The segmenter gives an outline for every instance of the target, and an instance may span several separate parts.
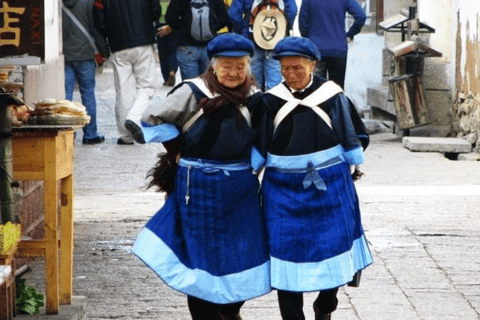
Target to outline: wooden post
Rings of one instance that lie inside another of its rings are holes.
[[[61,271],[60,286],[60,305],[71,304],[72,290],[73,262],[73,214],[72,216],[73,208],[73,201],[74,197],[73,190],[73,174],[61,180],[61,224],[62,228],[61,245],[61,260],[60,267]]]
[[[58,232],[57,228],[58,224],[58,208],[57,173],[57,168],[56,155],[57,157],[56,142],[57,136],[44,138],[44,164],[44,190],[45,194],[44,199],[45,225],[45,238],[46,246],[45,250],[46,294],[46,310],[47,314],[57,314],[59,301],[59,280],[58,257]]]
[[[15,261],[14,259],[17,248],[17,244],[12,247],[5,253],[0,256],[0,265],[10,266],[11,270],[11,276],[7,279],[5,283],[0,286],[0,319],[5,320],[9,320],[13,319],[16,315],[15,298],[16,298],[15,275]]]

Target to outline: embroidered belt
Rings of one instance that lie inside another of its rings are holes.
[[[331,166],[345,161],[342,152],[342,147],[338,145],[329,149],[306,155],[294,156],[277,156],[268,154],[266,167],[282,173],[307,173],[303,181],[303,186],[305,190],[313,184],[318,190],[328,190],[323,180],[320,176],[317,170]]]

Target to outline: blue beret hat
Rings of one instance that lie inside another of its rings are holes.
[[[208,43],[207,48],[207,52],[210,58],[214,56],[221,56],[234,57],[249,56],[253,55],[254,50],[254,46],[252,42],[248,39],[238,34],[234,33],[226,33],[216,37]]]
[[[317,47],[310,39],[302,37],[285,37],[284,39],[280,40],[277,44],[274,49],[274,53],[273,58],[278,60],[281,56],[303,56],[311,58],[316,61],[320,61],[321,57],[320,53]]]

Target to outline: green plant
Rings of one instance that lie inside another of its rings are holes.
[[[44,305],[44,295],[38,292],[38,291],[35,287],[27,286],[26,284],[26,280],[21,278],[16,278],[16,305],[17,309],[20,314],[27,314],[31,315],[39,313],[39,309]]]

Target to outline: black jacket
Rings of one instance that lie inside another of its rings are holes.
[[[188,22],[191,16],[191,0],[172,0],[170,3],[165,16],[166,22],[173,30],[178,30],[177,46],[197,46],[202,47],[207,45],[209,41],[201,42],[197,41],[191,37]],[[227,11],[225,4],[223,0],[209,0],[211,3],[210,7],[214,12],[216,19],[216,23],[214,31],[217,32],[226,26],[230,30],[232,30],[232,24]]]
[[[160,17],[161,10],[160,9],[159,1],[155,0],[95,0],[94,9],[94,19],[95,25],[102,34],[107,37],[111,51],[115,52],[130,48],[156,43],[156,34],[154,24]]]

